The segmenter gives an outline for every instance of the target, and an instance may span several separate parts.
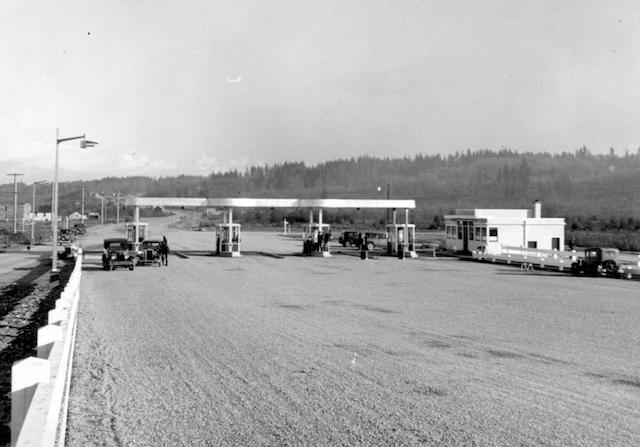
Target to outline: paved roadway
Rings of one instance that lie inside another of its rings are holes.
[[[106,272],[99,269],[99,255],[89,256],[83,272],[77,344],[71,394],[68,440],[70,446],[103,445],[517,445],[640,445],[640,339],[638,282],[597,278],[580,278],[545,272],[528,274],[511,267],[452,260],[378,258],[364,261],[344,253],[328,259],[287,256],[282,259],[254,254],[237,259],[217,258],[198,251],[213,245],[212,233],[179,231],[167,227],[167,220],[150,223],[153,235],[167,234],[171,247],[195,253],[187,259],[170,256],[170,266]],[[284,254],[300,251],[300,242],[275,235],[243,233],[244,249],[255,253],[276,245],[271,251]],[[106,234],[107,230],[86,238],[87,247]]]

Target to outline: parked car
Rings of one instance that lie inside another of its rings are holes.
[[[141,242],[140,248],[137,254],[138,258],[138,264],[145,265],[151,265],[156,264],[161,267],[160,246],[163,240],[157,239],[146,239]]]
[[[349,231],[343,231],[339,237],[338,241],[343,247],[350,246],[356,246],[360,232],[351,230]]]
[[[57,241],[58,245],[65,245],[69,243],[71,243],[75,241],[75,235],[74,231],[70,229],[65,229],[63,228],[58,230],[58,237]]]
[[[86,232],[86,228],[85,224],[75,224],[74,227],[74,231],[76,235],[84,235]]]
[[[592,247],[584,250],[584,255],[571,264],[571,270],[574,275],[582,274],[591,275],[603,274],[610,275],[616,275],[618,271],[619,250],[615,248]]]
[[[359,240],[361,233],[367,241],[367,249],[372,250],[376,247],[381,247],[386,248],[388,239],[387,233],[383,231],[367,230],[362,231],[354,230],[342,231],[338,239],[339,243],[344,246],[355,246],[359,248]]]
[[[132,243],[129,243],[126,238],[108,238],[104,240],[103,247],[102,264],[104,270],[113,270],[118,267],[125,267],[134,270],[137,260],[137,256]]]

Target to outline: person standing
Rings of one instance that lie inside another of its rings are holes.
[[[162,242],[161,245],[161,264],[165,266],[168,266],[168,260],[169,248],[166,236],[163,236]]]

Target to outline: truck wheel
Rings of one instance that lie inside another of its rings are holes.
[[[609,274],[613,274],[617,271],[617,267],[616,262],[612,260],[609,260],[604,263],[604,267],[605,271]]]

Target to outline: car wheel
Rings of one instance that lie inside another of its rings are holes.
[[[605,271],[609,274],[611,274],[615,273],[617,269],[616,262],[612,260],[609,260],[604,263],[604,267]]]
[[[376,245],[372,242],[368,242],[367,245],[367,249],[369,250],[373,250],[375,246]]]
[[[135,266],[133,263],[129,265],[129,270],[133,271],[135,267]]]

